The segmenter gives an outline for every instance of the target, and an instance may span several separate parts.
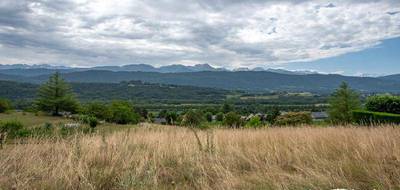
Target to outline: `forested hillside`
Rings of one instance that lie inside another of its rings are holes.
[[[233,90],[258,91],[303,91],[323,93],[330,92],[337,87],[340,83],[344,81],[357,90],[363,92],[400,92],[400,83],[393,81],[367,77],[353,77],[338,75],[323,75],[319,74],[303,75],[289,75],[262,71],[258,72],[254,71],[232,72],[205,72],[183,73],[159,73],[137,72],[123,72],[101,71],[84,71],[80,72],[64,73],[63,76],[67,81],[74,82],[91,82],[114,83],[124,81],[137,80],[154,83],[172,84],[179,85],[187,85],[203,87],[209,87]],[[48,79],[48,74],[39,76],[22,79],[28,81],[34,81],[39,83]]]
[[[172,85],[157,84],[143,83],[139,81],[131,81],[133,82],[109,83],[71,83],[71,85],[78,98],[83,101],[95,100],[110,101],[114,99],[121,99],[139,101],[149,101],[162,102],[166,101],[170,102],[179,101],[180,103],[201,101],[202,102],[210,102],[221,101],[225,99],[229,92],[229,91],[219,89]],[[23,99],[27,100],[32,99],[36,96],[37,89],[40,85],[35,84],[14,82],[10,81],[0,81],[0,97],[8,98],[13,100],[18,99]]]

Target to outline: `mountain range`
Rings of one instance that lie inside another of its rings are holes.
[[[174,85],[181,85],[201,87],[206,87],[230,90],[239,90],[255,92],[278,91],[300,92],[330,93],[339,86],[341,82],[346,82],[353,88],[364,93],[400,93],[400,82],[397,80],[400,75],[396,75],[378,78],[370,77],[359,77],[345,76],[334,74],[324,75],[326,74],[284,74],[267,71],[238,71],[234,72],[226,71],[222,71],[216,72],[212,71],[190,72],[170,73],[148,72],[126,71],[90,70],[60,73],[68,82],[86,83],[118,83],[124,81],[141,81],[150,83],[154,83]],[[0,73],[0,80],[4,80],[38,84],[47,81],[51,73],[36,75],[29,74],[32,69],[19,69],[19,75],[10,73],[4,74]],[[28,73],[24,76],[20,73]],[[45,70],[49,72],[55,70]]]
[[[281,69],[275,69],[271,68],[265,69],[261,67],[257,67],[252,69],[246,68],[239,68],[231,70],[224,68],[220,68],[214,67],[208,64],[199,64],[192,66],[188,66],[176,64],[158,67],[146,64],[134,64],[118,66],[101,66],[86,68],[81,68],[61,66],[53,66],[48,64],[30,65],[23,64],[9,65],[0,65],[0,73],[5,74],[9,74],[27,76],[34,76],[53,73],[56,70],[62,73],[67,73],[79,71],[97,70],[114,71],[126,71],[147,72],[170,73],[200,72],[205,71],[234,71],[232,72],[241,71],[267,71],[276,73],[287,74],[299,75],[312,74],[318,74],[317,72],[309,71],[292,71]]]

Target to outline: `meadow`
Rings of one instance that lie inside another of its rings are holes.
[[[77,134],[64,138],[28,138],[5,145],[0,151],[0,189],[80,189],[332,189],[336,188],[359,189],[400,189],[400,128],[391,126],[369,127],[344,126],[340,127],[311,127],[313,126],[251,129],[216,129],[198,132],[204,147],[200,150],[191,130],[183,127],[157,125],[145,123],[124,128],[116,131],[102,130],[89,134]],[[105,124],[98,127],[99,129],[111,127]],[[111,128],[117,128],[120,126],[116,125]]]

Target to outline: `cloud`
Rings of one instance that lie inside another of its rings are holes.
[[[362,50],[376,46],[383,40],[400,36],[400,1],[346,1],[342,0],[332,1],[279,1],[251,0],[247,1],[231,0],[159,0],[155,1],[135,0],[106,1],[102,0],[56,0],[52,1],[40,0],[2,0],[0,4],[0,63],[5,64],[23,63],[28,64],[49,63],[47,64],[88,66],[99,65],[117,65],[135,63],[144,63],[156,65],[209,63],[215,66],[223,66],[231,68],[247,66],[248,67],[275,65],[286,63],[317,60]]]

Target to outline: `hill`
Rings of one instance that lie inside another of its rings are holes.
[[[60,71],[65,79],[70,82],[85,83],[118,83],[124,81],[132,81],[132,80],[163,84],[193,86],[224,89],[229,90],[260,91],[264,92],[269,91],[309,92],[320,93],[330,93],[343,81],[347,82],[353,88],[361,92],[383,92],[400,93],[399,75],[393,75],[379,78],[367,77],[356,77],[337,75],[307,74],[287,74],[265,71],[239,71],[235,72],[225,71],[214,72],[212,71],[192,72],[170,73],[148,72],[109,71],[101,70],[86,70],[80,71],[64,69]],[[41,83],[47,80],[50,74],[54,73],[56,70],[38,68],[40,69],[22,69],[0,70],[0,80],[6,80],[33,83]]]
[[[395,81],[400,82],[400,74],[393,74],[395,75],[391,75],[380,77],[379,78],[381,79]]]
[[[83,71],[81,72],[64,73],[63,76],[67,81],[74,82],[88,82],[115,83],[125,81],[138,80],[153,83],[180,85],[185,85],[216,88],[231,90],[260,91],[304,91],[320,93],[327,93],[331,92],[339,86],[341,82],[345,81],[353,88],[362,92],[387,92],[400,93],[400,83],[383,79],[367,77],[353,77],[338,75],[323,75],[319,74],[301,75],[289,75],[263,71],[219,72],[205,72],[183,73],[166,73],[144,72],[123,72],[101,71]],[[23,79],[21,80],[39,83],[47,80],[49,75],[42,75]]]
[[[204,103],[211,102],[218,102],[224,100],[230,92],[225,90],[187,86],[156,84],[145,83],[138,81],[130,81],[132,82],[110,83],[71,83],[71,85],[78,98],[83,101],[98,100],[110,101],[116,99],[123,99],[137,101],[167,102],[171,103],[176,102],[182,103],[189,102],[200,102]],[[0,81],[0,97],[2,97],[14,100],[32,100],[36,95],[38,84],[22,83],[10,81]]]

